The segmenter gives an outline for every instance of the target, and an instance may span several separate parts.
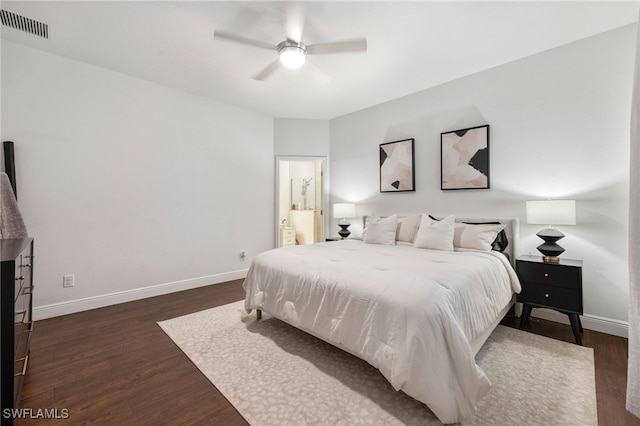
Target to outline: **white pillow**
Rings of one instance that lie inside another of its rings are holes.
[[[396,240],[398,241],[409,242],[413,243],[415,239],[416,233],[420,224],[421,219],[421,215],[417,215],[408,217],[398,218],[397,225]]]
[[[414,243],[414,247],[447,251],[453,251],[454,247],[453,243],[454,237],[454,231],[455,219],[454,215],[450,215],[441,220],[437,221],[432,219],[426,214],[422,214],[421,222]]]
[[[369,217],[367,221],[366,232],[364,236],[364,242],[371,244],[395,245],[395,241],[397,226],[397,215],[395,214],[385,218],[380,218],[376,216]]]
[[[478,224],[476,225],[460,223],[456,223],[453,242],[455,247],[458,248],[474,249],[488,251],[492,250],[492,244],[496,238],[499,232],[507,226],[503,224]]]
[[[368,225],[373,222],[378,220],[379,216],[374,212],[372,212],[371,215],[364,217],[363,224],[363,229],[361,235],[361,239],[365,240],[364,239],[366,235]]]

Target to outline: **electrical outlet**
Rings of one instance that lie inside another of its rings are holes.
[[[245,261],[246,259],[246,253],[245,251],[241,251],[239,255],[239,257],[241,261]]]
[[[74,275],[64,275],[63,278],[63,288],[75,287],[74,279]]]

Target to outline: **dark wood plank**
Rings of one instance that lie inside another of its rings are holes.
[[[40,321],[35,324],[29,367],[23,390],[21,406],[27,408],[69,409],[70,419],[17,421],[17,425],[50,424],[202,424],[247,425],[246,421],[164,333],[156,322],[240,300],[244,297],[241,280],[234,281]],[[640,421],[624,409],[626,385],[627,347],[626,339],[586,330],[583,335],[583,345],[594,348],[599,423],[605,425],[640,425]],[[528,331],[573,343],[574,339],[571,326],[532,318],[527,327]],[[506,318],[503,324],[518,328],[518,317]]]
[[[110,424],[208,424],[247,425],[246,421],[155,323],[168,319],[240,300],[244,297],[241,280],[229,282],[50,319],[36,322],[31,346],[31,360],[22,395],[21,406],[25,408],[69,409],[69,419],[17,421],[17,424],[83,424],[87,423]]]

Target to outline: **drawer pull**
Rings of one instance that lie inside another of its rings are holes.
[[[549,298],[549,294],[547,293],[545,293],[545,298]]]
[[[20,277],[16,277],[15,280],[18,281],[24,281],[26,278],[26,276],[18,276]]]
[[[27,355],[23,358],[17,359],[15,362],[23,361],[23,365],[22,370],[21,372],[15,374],[15,377],[20,376],[25,376],[29,357],[29,355]]]
[[[548,278],[549,276],[549,274],[548,273],[544,273],[544,277]]]
[[[29,268],[33,265],[30,263],[26,263],[28,264],[21,264],[20,267]]]

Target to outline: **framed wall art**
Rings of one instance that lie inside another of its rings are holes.
[[[414,170],[415,166],[414,145],[414,138],[380,144],[379,152],[380,158],[380,192],[400,192],[415,191],[415,177]]]
[[[490,189],[489,158],[489,124],[465,129],[441,133],[441,190],[470,189]]]

